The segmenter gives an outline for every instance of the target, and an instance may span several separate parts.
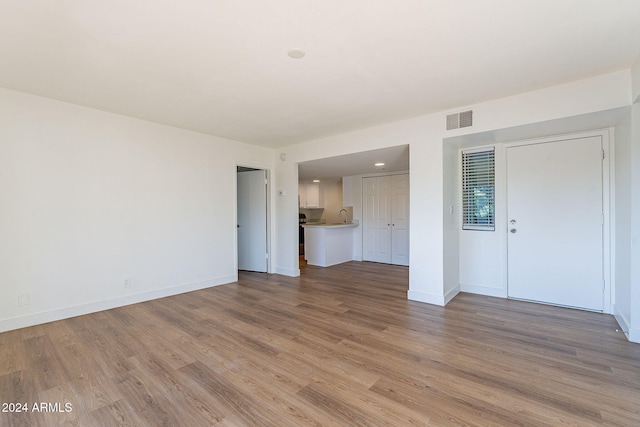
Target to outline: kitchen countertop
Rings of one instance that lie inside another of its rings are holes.
[[[306,228],[340,228],[355,227],[359,226],[358,221],[355,221],[351,223],[313,223],[299,224]]]

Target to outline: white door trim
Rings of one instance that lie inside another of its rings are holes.
[[[615,170],[614,147],[612,143],[614,136],[614,128],[603,129],[567,134],[509,142],[502,144],[504,148],[526,145],[556,142],[560,141],[598,136],[602,138],[602,144],[605,156],[602,165],[603,213],[604,217],[603,236],[603,272],[604,286],[603,313],[612,314],[612,303],[614,292],[614,272],[611,267],[614,259],[615,237],[613,215],[615,215],[613,201],[615,184],[613,171]],[[506,215],[507,203],[503,203],[501,207],[503,222],[497,226],[502,226],[504,231],[508,229],[508,219]],[[505,249],[503,262],[506,267],[504,271],[504,283],[508,285],[508,265],[507,252]],[[500,193],[506,198],[506,179],[501,179]],[[505,231],[503,235],[503,244],[506,249],[508,245],[508,235]]]
[[[266,166],[241,162],[234,162],[233,195],[233,224],[232,224],[234,240],[234,264],[235,280],[238,281],[238,250],[237,227],[238,216],[237,205],[238,202],[237,197],[238,186],[237,179],[237,167],[245,167],[255,169],[264,170],[266,177],[266,190],[267,216],[266,220],[267,234],[267,273],[273,273],[272,264],[274,250],[272,246],[273,215],[272,214],[272,195],[271,186],[272,182],[271,178],[272,174],[272,170]]]

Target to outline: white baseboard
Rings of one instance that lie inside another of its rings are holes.
[[[445,305],[449,303],[460,291],[460,286],[455,286],[454,288],[447,292],[444,296],[444,303]]]
[[[506,289],[497,288],[478,285],[474,285],[462,283],[460,283],[460,291],[470,293],[502,298],[507,298],[507,293]]]
[[[443,306],[445,305],[445,299],[443,295],[439,295],[426,293],[417,291],[409,290],[407,296],[409,300]]]
[[[613,314],[617,322],[627,338],[631,342],[640,343],[640,329],[636,328],[632,328],[630,323],[624,314],[620,313],[616,306],[614,304],[613,309]]]
[[[295,269],[291,269],[279,267],[276,267],[275,274],[278,274],[291,277],[299,277],[300,275],[300,270],[299,268]]]
[[[164,288],[135,294],[68,307],[57,309],[6,319],[0,321],[0,332],[2,332],[45,323],[83,315],[161,298],[230,283],[237,281],[236,276],[226,276]]]
[[[445,306],[447,304],[460,292],[460,288],[457,286],[452,289],[448,291],[445,295],[439,295],[410,290],[408,291],[407,296],[409,300],[427,303],[441,306]]]

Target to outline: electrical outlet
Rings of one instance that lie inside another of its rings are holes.
[[[27,292],[21,292],[23,293],[18,293],[18,306],[25,306],[30,304],[30,294]]]
[[[124,288],[131,288],[132,286],[132,281],[130,277],[126,277],[123,282],[124,284]]]

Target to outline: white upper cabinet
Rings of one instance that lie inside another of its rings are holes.
[[[319,184],[310,183],[312,184],[299,184],[299,208],[318,208],[322,207],[320,201],[320,193]]]

